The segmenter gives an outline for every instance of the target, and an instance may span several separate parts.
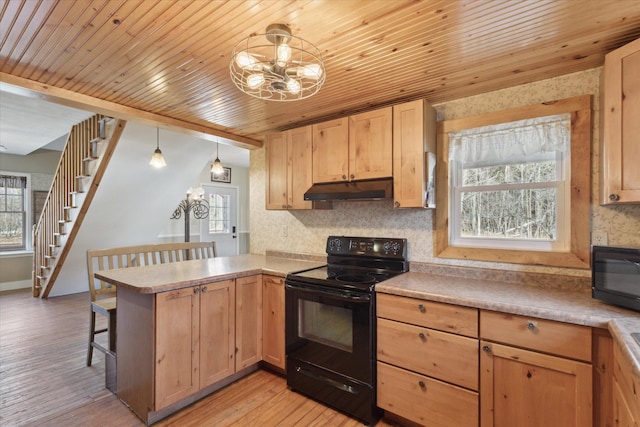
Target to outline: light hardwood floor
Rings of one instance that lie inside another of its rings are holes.
[[[144,425],[132,412],[104,387],[104,356],[99,352],[94,352],[94,364],[90,367],[85,366],[88,333],[89,293],[69,295],[42,300],[32,297],[29,292],[20,291],[0,294],[0,425],[4,427],[13,426],[140,426]],[[199,401],[155,425],[166,426],[362,426],[359,422],[287,389],[284,378],[263,370],[259,371]],[[398,426],[390,420],[380,420],[378,427]]]

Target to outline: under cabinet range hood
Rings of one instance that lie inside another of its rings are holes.
[[[371,180],[347,182],[325,183],[315,184],[304,193],[304,200],[318,201],[341,200],[378,200],[393,197],[393,178],[385,178]]]

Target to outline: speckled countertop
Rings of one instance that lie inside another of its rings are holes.
[[[178,289],[191,286],[196,286],[215,281],[219,281],[263,273],[275,275],[284,277],[288,272],[296,271],[323,265],[324,263],[311,261],[291,259],[279,257],[246,254],[232,257],[222,257],[200,260],[195,260],[173,263],[99,271],[95,273],[95,277],[120,287],[124,287],[139,293],[150,294]]]
[[[631,332],[640,332],[640,313],[616,307],[593,299],[589,290],[580,290],[519,284],[453,276],[438,275],[416,272],[407,272],[375,285],[377,292],[392,294],[477,308],[497,311],[608,329],[616,343],[620,344],[624,357],[628,358],[634,370],[633,374],[640,380],[640,345],[631,337]]]

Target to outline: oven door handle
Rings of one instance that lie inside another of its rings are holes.
[[[334,291],[320,288],[316,287],[312,287],[296,284],[286,283],[285,287],[290,290],[297,291],[312,292],[316,294],[325,295],[332,298],[347,301],[359,303],[367,303],[371,301],[371,296],[368,294],[358,294],[353,292],[345,291]]]

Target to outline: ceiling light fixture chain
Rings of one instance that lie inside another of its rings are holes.
[[[232,81],[242,91],[256,98],[274,101],[293,101],[303,99],[311,96],[318,92],[326,78],[325,68],[320,51],[317,47],[303,39],[293,36],[289,27],[284,24],[272,24],[267,27],[265,34],[259,34],[250,36],[236,45],[233,50],[230,65],[230,73]]]

